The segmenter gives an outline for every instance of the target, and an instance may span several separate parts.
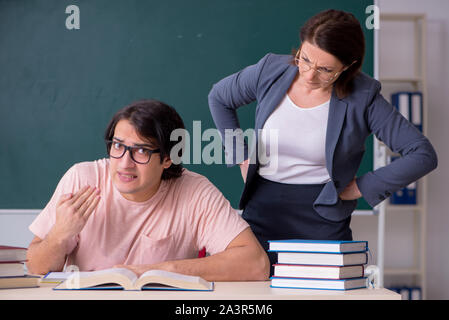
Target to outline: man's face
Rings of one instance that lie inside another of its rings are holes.
[[[151,198],[157,191],[159,187],[163,170],[167,168],[171,165],[171,161],[167,158],[161,163],[159,153],[152,153],[150,160],[147,164],[140,164],[133,161],[128,150],[122,157],[118,159],[110,157],[110,174],[114,185],[118,190],[126,199],[137,202],[142,202]],[[116,125],[113,138],[112,140],[123,144],[127,146],[134,146],[138,145],[148,149],[157,149],[157,146],[146,139],[142,139],[138,134],[136,130],[128,120],[122,119]]]

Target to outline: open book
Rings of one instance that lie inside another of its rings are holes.
[[[214,287],[214,282],[209,282],[198,276],[192,276],[161,270],[150,270],[144,273],[139,277],[129,269],[123,268],[112,268],[103,270],[88,272],[77,272],[67,273],[67,279],[54,288],[54,290],[72,290],[95,289],[112,289],[135,290],[184,290],[207,291],[212,291]],[[51,273],[46,275],[51,278]]]

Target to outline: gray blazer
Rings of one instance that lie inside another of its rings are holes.
[[[355,176],[365,151],[365,140],[372,134],[385,143],[392,151],[401,155],[399,159],[383,167],[364,174],[356,178],[357,185],[368,204],[373,207],[401,188],[417,180],[437,167],[437,155],[429,140],[397,111],[380,93],[381,87],[380,82],[361,72],[355,79],[353,93],[340,100],[333,91],[331,96],[325,147],[326,166],[331,178],[314,202],[314,208],[322,217],[334,221],[340,221],[348,217],[356,207],[357,200],[343,201],[338,196]],[[289,55],[270,54],[263,57],[259,62],[225,78],[214,85],[208,96],[210,110],[215,123],[221,135],[225,138],[225,129],[239,129],[239,124],[236,109],[257,100],[255,116],[255,130],[263,128],[265,122],[287,92],[298,71],[297,67],[289,63],[293,57]],[[250,164],[244,190],[240,200],[240,209],[245,208],[259,164],[258,159],[255,164]],[[234,148],[232,154],[237,154],[234,143],[224,142],[224,148]],[[230,165],[234,165],[242,160],[233,158]],[[244,151],[245,158],[249,155],[245,144]]]

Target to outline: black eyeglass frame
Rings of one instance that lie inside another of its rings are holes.
[[[126,151],[129,151],[130,156],[133,161],[138,164],[148,164],[151,159],[152,154],[155,153],[160,153],[160,149],[151,149],[139,146],[128,146],[118,141],[109,140],[105,140],[109,156],[115,159],[119,159],[123,157],[125,155]],[[149,152],[149,157],[147,161],[145,162],[140,162],[134,159],[132,150],[136,150],[134,149],[143,149]],[[124,150],[121,156],[112,156],[110,151],[112,146],[114,143],[118,143],[124,147]]]

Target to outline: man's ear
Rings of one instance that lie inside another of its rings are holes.
[[[166,156],[163,161],[162,166],[163,164],[164,169],[168,169],[172,164],[172,160],[167,156]]]

